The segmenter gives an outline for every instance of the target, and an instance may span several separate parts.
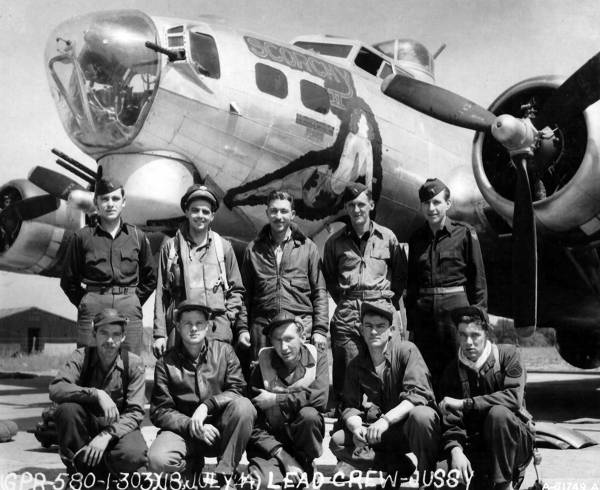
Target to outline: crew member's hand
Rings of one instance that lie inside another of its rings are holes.
[[[366,435],[366,439],[369,444],[372,445],[380,443],[383,433],[389,429],[390,425],[388,421],[384,418],[380,418],[373,423],[367,428]]]
[[[96,389],[98,403],[103,412],[104,419],[106,424],[109,425],[115,423],[119,418],[119,412],[117,407],[115,403],[109,395],[105,391],[100,389]]]
[[[207,406],[202,403],[197,407],[190,420],[189,431],[192,436],[196,438],[200,438],[203,433],[203,425],[205,420],[207,416]]]
[[[166,348],[167,340],[164,336],[160,338],[156,338],[153,343],[152,349],[155,357],[158,358],[165,352]]]
[[[195,437],[210,446],[214,445],[214,444],[220,436],[220,432],[216,427],[211,424],[203,424],[198,430],[197,434]]]
[[[368,444],[367,439],[367,428],[361,425],[352,431],[353,437],[353,442],[356,447],[366,446]]]
[[[441,411],[445,414],[452,412],[457,412],[462,410],[464,401],[463,399],[458,399],[446,396],[443,399],[439,405]]]
[[[238,346],[245,348],[249,348],[251,344],[250,335],[248,331],[243,331],[239,334],[237,342]]]
[[[459,477],[463,484],[467,484],[472,479],[473,472],[470,461],[465,455],[461,447],[454,447],[451,451],[451,456],[450,469],[459,471]]]
[[[258,389],[259,394],[251,400],[253,404],[261,410],[265,410],[270,408],[276,406],[276,394],[275,394],[263,389]]]
[[[102,432],[94,437],[82,451],[82,461],[90,467],[94,467],[99,464],[108,444],[112,438],[110,434]]]
[[[324,351],[327,347],[327,340],[326,336],[320,333],[314,333],[311,340],[312,344],[316,346],[318,350],[320,350]]]

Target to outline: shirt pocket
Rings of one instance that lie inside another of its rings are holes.
[[[292,277],[289,279],[291,288],[294,290],[297,290],[301,292],[306,293],[310,291],[310,286],[308,276],[304,275],[298,275]]]
[[[85,261],[86,267],[91,268],[96,268],[100,265],[107,262],[107,252],[100,249],[100,247],[94,247],[85,251]]]
[[[390,251],[388,247],[383,244],[375,244],[370,251],[368,259],[368,267],[367,274],[372,278],[386,277],[387,275],[388,263],[390,259]]]
[[[120,268],[121,274],[124,276],[132,276],[137,274],[138,259],[138,255],[137,250],[128,250],[120,249],[120,257],[121,261]]]
[[[439,259],[439,265],[441,273],[447,276],[452,275],[462,275],[465,267],[465,263],[463,257],[461,253],[457,251],[446,251],[440,252]]]

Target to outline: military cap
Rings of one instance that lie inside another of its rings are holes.
[[[394,309],[390,302],[383,300],[377,300],[373,301],[364,301],[361,307],[361,321],[367,313],[373,313],[381,316],[389,320],[390,324],[393,322],[394,313]]]
[[[128,321],[127,317],[126,317],[120,313],[116,309],[110,308],[105,308],[95,316],[93,322],[93,326],[94,330],[101,326],[111,324],[116,324],[125,325]]]
[[[194,184],[188,188],[182,198],[180,203],[181,207],[184,212],[187,210],[188,205],[192,200],[197,199],[202,199],[206,200],[211,203],[212,211],[216,212],[219,206],[219,201],[215,194],[210,190],[207,186],[199,184]]]
[[[176,308],[174,314],[176,322],[180,320],[181,314],[187,311],[201,311],[206,314],[207,318],[211,318],[213,312],[211,308],[205,305],[201,304],[196,301],[187,299],[179,303]]]
[[[280,326],[289,324],[294,323],[302,325],[300,319],[293,314],[286,311],[282,311],[274,316],[271,320],[263,329],[263,333],[265,336],[269,336],[272,330]]]
[[[489,326],[489,321],[487,313],[484,309],[480,307],[475,305],[459,307],[451,311],[451,317],[455,325],[458,327],[459,323],[464,323],[464,319],[478,319],[481,321],[483,328],[487,330]]]
[[[444,190],[448,190],[449,193],[449,188],[440,180],[436,178],[431,178],[426,180],[424,184],[420,187],[419,191],[419,196],[420,202],[425,202],[437,195]]]
[[[104,195],[123,188],[123,185],[119,181],[115,179],[111,179],[104,177],[96,181],[95,186],[95,195],[100,196]]]
[[[370,192],[369,188],[365,185],[361,183],[353,183],[346,186],[342,196],[342,200],[344,204],[355,199],[362,193],[366,191]]]

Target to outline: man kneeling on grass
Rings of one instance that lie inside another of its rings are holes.
[[[148,453],[150,471],[157,473],[182,473],[187,477],[194,477],[202,470],[205,456],[218,457],[218,462],[215,471],[217,480],[222,489],[234,487],[233,478],[250,436],[256,415],[256,411],[251,402],[243,396],[246,386],[238,359],[230,344],[206,337],[208,329],[212,328],[211,311],[208,307],[190,300],[185,300],[178,305],[175,315],[177,329],[181,342],[165,353],[156,363],[150,411],[150,419],[160,430]]]
[[[144,416],[145,367],[142,359],[136,355],[120,348],[125,338],[124,331],[127,320],[117,310],[107,308],[101,311],[93,320],[93,334],[96,346],[77,349],[49,386],[50,399],[58,404],[55,414],[61,458],[70,474],[94,472],[98,479],[105,478],[108,472],[118,477],[123,473],[140,472],[145,471],[147,446],[139,428]]]
[[[361,333],[364,343],[360,353],[348,366],[344,383],[342,416],[345,427],[332,435],[330,448],[339,461],[336,471],[346,473],[355,468],[363,471],[378,470],[400,477],[411,477],[414,467],[405,454],[412,451],[418,459],[417,466],[421,480],[430,480],[430,471],[435,470],[440,434],[440,422],[434,407],[434,398],[428,369],[417,347],[412,343],[391,335],[391,327],[394,311],[387,301],[363,302],[361,313]]]

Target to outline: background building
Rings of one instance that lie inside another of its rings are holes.
[[[76,330],[76,322],[72,320],[35,307],[22,307],[18,308],[0,309],[0,355],[5,356],[20,353],[44,352],[50,354],[69,353],[75,348]]]

